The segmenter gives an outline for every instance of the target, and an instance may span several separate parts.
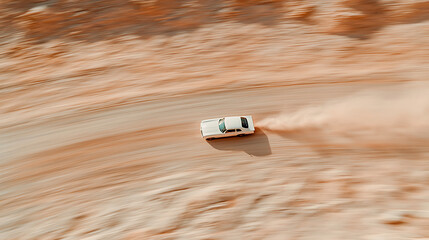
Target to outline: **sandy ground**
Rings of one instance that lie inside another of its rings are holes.
[[[426,185],[429,180],[428,152],[426,147],[363,147],[351,144],[337,146],[312,138],[310,142],[299,133],[276,134],[259,128],[254,136],[203,142],[199,133],[199,120],[220,115],[253,114],[257,121],[281,109],[294,111],[308,105],[314,105],[368,88],[382,90],[384,84],[347,84],[337,83],[295,87],[278,87],[189,96],[144,103],[61,119],[31,126],[2,131],[3,161],[2,184],[5,197],[2,201],[2,239],[30,239],[39,236],[46,239],[65,238],[121,239],[126,237],[140,239],[283,239],[287,238],[312,239],[316,236],[323,239],[399,239],[425,237],[429,211],[425,200],[429,195]]]
[[[121,33],[119,38],[95,38],[60,36],[40,32],[53,39],[34,42],[19,34],[1,44],[0,79],[0,161],[0,239],[309,239],[429,239],[429,163],[429,95],[427,81],[429,74],[428,23],[422,12],[418,19],[400,15],[397,20],[375,26],[362,26],[366,30],[355,36],[341,24],[327,27],[315,20],[326,20],[327,5],[317,5],[315,18],[291,20],[291,15],[310,14],[314,6],[287,12],[285,19],[267,26],[263,20],[210,23],[191,30],[151,36]],[[221,116],[250,114],[254,117],[257,128],[253,136],[205,141],[200,137],[199,126],[201,120]],[[361,10],[375,21],[369,10]]]

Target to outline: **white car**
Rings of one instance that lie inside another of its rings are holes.
[[[227,117],[219,118],[204,120],[201,123],[200,130],[203,138],[207,140],[216,138],[220,138],[236,136],[242,136],[246,135],[253,134],[255,130],[253,122],[252,116],[234,116],[232,117]]]

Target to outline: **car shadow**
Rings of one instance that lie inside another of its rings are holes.
[[[219,150],[230,151],[243,151],[252,156],[264,156],[272,154],[268,138],[264,132],[260,128],[255,128],[255,132],[254,134],[241,137],[234,137],[215,139],[207,141],[212,147]]]

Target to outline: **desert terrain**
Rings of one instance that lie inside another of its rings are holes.
[[[92,0],[24,1],[3,0],[0,6],[0,239],[157,239],[205,239],[294,239],[298,240],[329,239],[429,239],[429,73],[429,0],[292,0],[288,1],[224,0],[204,0],[186,1],[160,0],[98,1]],[[253,115],[257,131],[252,136],[204,141],[200,134],[200,120],[231,115]]]

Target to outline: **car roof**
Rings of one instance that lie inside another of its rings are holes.
[[[242,125],[240,117],[225,117],[225,125],[227,129],[242,129]]]

